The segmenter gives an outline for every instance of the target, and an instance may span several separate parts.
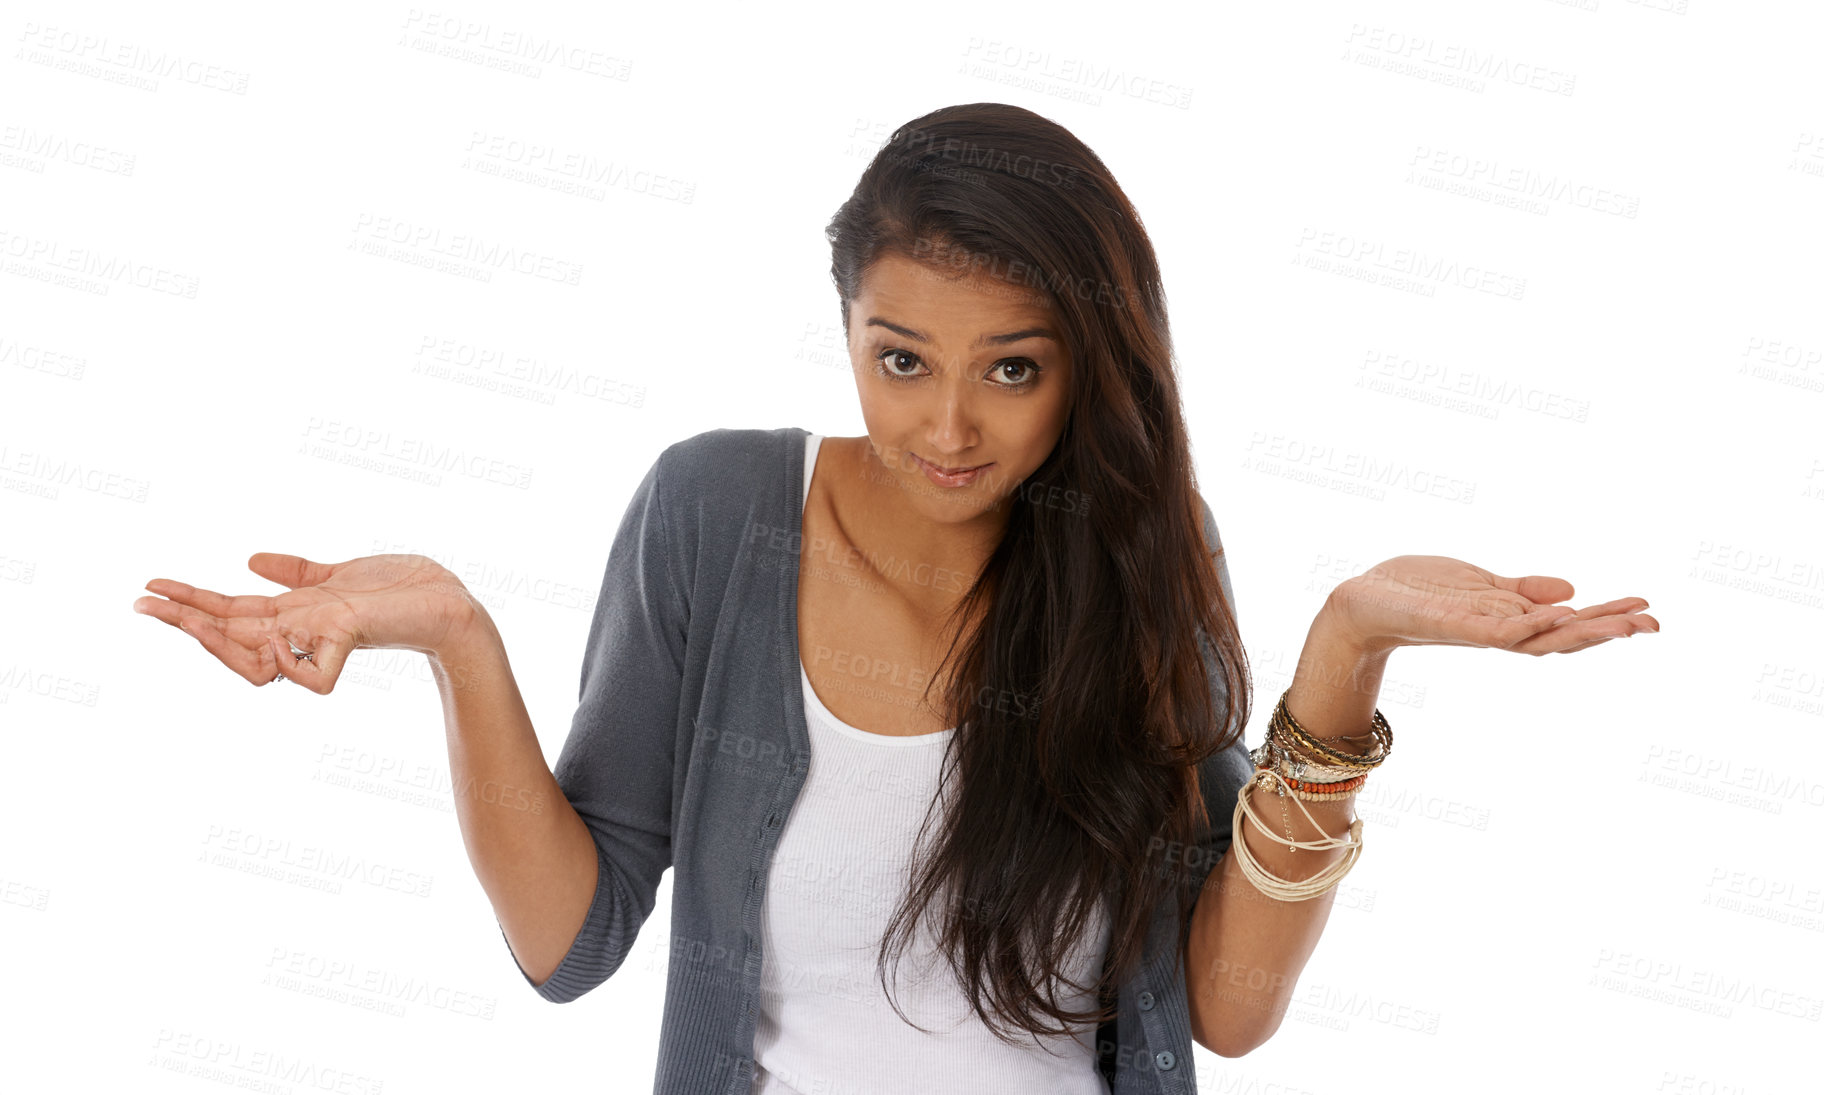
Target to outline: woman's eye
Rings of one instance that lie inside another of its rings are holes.
[[[877,360],[883,366],[882,371],[890,377],[901,378],[907,378],[909,374],[898,372],[892,363],[896,359],[904,359],[915,364],[917,360],[914,356],[906,352],[893,349],[889,349],[880,354]]]
[[[996,369],[1014,369],[1007,386],[1014,387],[1023,387],[1035,382],[1041,369],[1034,363],[1025,359],[1010,359],[997,364]]]

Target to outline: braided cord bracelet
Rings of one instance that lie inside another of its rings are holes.
[[[1265,895],[1287,901],[1302,901],[1318,896],[1335,885],[1352,869],[1362,850],[1362,820],[1358,817],[1353,819],[1348,829],[1349,839],[1328,836],[1316,841],[1296,841],[1281,838],[1269,830],[1253,808],[1250,791],[1253,786],[1267,787],[1266,776],[1281,781],[1282,788],[1285,780],[1274,769],[1261,769],[1262,776],[1244,786],[1237,798],[1236,810],[1232,822],[1233,837],[1232,844],[1245,877]],[[1346,848],[1344,857],[1311,878],[1294,882],[1273,876],[1256,860],[1243,835],[1242,820],[1244,815],[1255,822],[1256,828],[1272,840],[1296,849],[1325,850]],[[1313,827],[1322,834],[1323,828],[1300,801],[1299,808]]]

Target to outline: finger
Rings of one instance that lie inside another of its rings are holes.
[[[1498,588],[1517,594],[1536,604],[1551,605],[1574,597],[1574,587],[1565,579],[1550,576],[1532,575],[1520,577],[1506,577],[1489,572],[1489,581]]]
[[[132,604],[136,613],[149,616],[175,628],[179,628],[183,621],[193,617],[203,622],[211,622],[207,614],[186,606],[168,600],[161,596],[141,596]]]
[[[1659,630],[1658,619],[1640,610],[1646,603],[1637,597],[1585,608],[1559,622],[1556,626],[1562,628],[1577,624],[1601,624],[1594,633],[1617,637],[1644,631],[1655,632]]]
[[[256,686],[267,684],[272,680],[274,669],[270,659],[263,659],[258,651],[252,650],[227,638],[217,626],[201,616],[187,616],[177,624],[232,671]]]
[[[1611,641],[1616,637],[1614,636],[1606,636],[1586,642],[1574,645],[1552,652],[1559,653],[1571,653],[1597,645]]]
[[[1562,619],[1568,621],[1573,614],[1566,606],[1547,605],[1522,614],[1509,617],[1474,615],[1462,618],[1460,625],[1466,633],[1465,640],[1476,645],[1508,649],[1514,649],[1544,632],[1564,632],[1574,624],[1568,622],[1556,627]],[[1569,637],[1571,642],[1588,635]]]
[[[1597,605],[1588,606],[1577,611],[1578,619],[1593,619],[1608,616],[1615,616],[1635,614],[1645,609],[1649,604],[1643,597],[1628,597],[1614,600]]]
[[[353,643],[339,639],[318,640],[311,648],[298,647],[308,657],[292,652],[290,640],[276,632],[270,636],[271,648],[283,675],[289,680],[319,694],[328,694],[333,690],[348,655],[353,647]]]
[[[229,596],[173,580],[155,578],[144,586],[149,591],[217,618],[275,615],[277,608],[273,598],[265,595],[247,595]]]
[[[293,589],[321,584],[332,576],[332,566],[311,561],[302,557],[288,554],[260,552],[251,556],[247,563],[248,568],[262,577]]]
[[[134,601],[135,610],[178,628],[200,639],[205,636],[219,639],[249,651],[257,662],[267,649],[266,636],[272,626],[270,616],[242,616],[222,618],[157,596],[147,596]],[[230,665],[238,672],[245,673],[239,665]]]
[[[1570,621],[1548,628],[1510,647],[1517,652],[1535,654],[1574,652],[1607,641],[1636,634],[1658,632],[1658,623],[1653,617],[1636,613]]]
[[[1622,636],[1610,635],[1603,635],[1580,642],[1570,642],[1566,638],[1549,633],[1517,645],[1512,649],[1516,652],[1538,655],[1575,652],[1611,641]]]

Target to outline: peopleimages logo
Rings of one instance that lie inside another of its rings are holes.
[[[106,296],[114,285],[122,284],[188,299],[196,298],[200,282],[196,276],[92,248],[67,246],[59,241],[17,234],[0,227],[0,259],[6,272],[42,281],[48,281]]]
[[[27,22],[16,40],[22,45],[17,59],[154,91],[159,87],[154,78],[172,79],[195,86],[242,95],[247,92],[249,74],[217,65],[204,63],[176,52],[144,47],[132,42],[117,42],[108,35],[76,31]]]

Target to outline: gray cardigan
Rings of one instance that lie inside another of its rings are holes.
[[[760,914],[771,856],[807,773],[810,747],[797,660],[797,593],[806,430],[789,427],[706,431],[665,448],[636,489],[612,542],[583,660],[578,707],[554,772],[562,791],[592,832],[598,853],[598,885],[585,921],[559,967],[535,992],[554,1003],[575,1000],[617,972],[651,912],[662,873],[674,867],[668,967],[654,1092],[660,1095],[748,1095],[754,1074],[753,1043],[762,960]],[[1145,960],[1119,989],[1118,1018],[1098,1028],[1099,1065],[1114,1094],[1189,1095],[1197,1090],[1183,964],[1177,950],[1172,902],[1165,902],[1149,930]],[[1199,886],[1230,844],[1233,806],[1253,767],[1240,741],[1206,761],[1200,772],[1213,830],[1183,862]],[[1215,522],[1205,501],[1205,537],[1219,546]],[[1223,592],[1234,603],[1225,561],[1217,556]]]

